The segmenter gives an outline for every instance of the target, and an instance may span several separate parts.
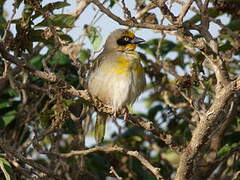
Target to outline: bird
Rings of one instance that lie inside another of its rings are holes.
[[[131,31],[127,29],[116,29],[109,35],[103,47],[103,51],[97,56],[93,62],[93,66],[90,71],[87,85],[88,91],[92,97],[96,98],[113,109],[113,113],[117,112],[128,105],[132,105],[144,90],[146,83],[145,75],[143,67],[141,64],[141,59],[139,55],[135,50],[138,44],[145,42],[142,38],[138,37]],[[97,114],[95,126],[95,139],[98,144],[102,143],[104,139],[106,121],[110,116],[106,113],[102,112],[98,112]]]

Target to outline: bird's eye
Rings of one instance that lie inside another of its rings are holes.
[[[130,39],[130,38],[125,36],[123,39],[125,40],[123,41],[129,41]]]
[[[123,46],[128,44],[131,43],[131,38],[126,36],[125,36],[121,37],[121,38],[117,40],[117,44],[119,45],[123,45]]]

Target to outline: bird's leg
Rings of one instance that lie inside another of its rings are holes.
[[[117,113],[118,115],[117,110],[114,110],[113,113],[113,119],[116,119],[117,117]]]
[[[128,118],[129,112],[127,107],[125,105],[122,109],[114,110],[113,112],[113,116],[112,114],[113,119],[116,119],[119,114],[123,114],[124,121],[125,120]]]
[[[129,112],[127,107],[125,107],[127,106],[123,107],[122,112],[124,119],[124,121],[127,120],[128,116],[129,116]]]

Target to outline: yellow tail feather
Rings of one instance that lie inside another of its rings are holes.
[[[103,142],[105,133],[106,121],[108,117],[109,116],[105,113],[98,113],[97,115],[95,127],[95,139],[98,144],[102,143]]]

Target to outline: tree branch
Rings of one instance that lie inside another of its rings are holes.
[[[173,24],[178,24],[177,17],[175,16],[174,15],[169,9],[165,3],[165,1],[163,0],[150,0],[152,3],[159,7],[159,8],[164,16],[165,17]]]
[[[179,23],[183,23],[183,19],[187,13],[192,4],[194,0],[188,0],[184,5],[177,19],[178,24]]]
[[[12,156],[16,157],[18,160],[38,170],[42,172],[50,177],[52,177],[58,180],[62,179],[61,178],[61,177],[56,174],[55,174],[49,169],[45,167],[31,159],[29,159],[25,157],[21,154],[16,151],[16,149],[14,149],[9,146],[4,142],[1,139],[0,141],[0,148],[5,152],[11,154],[11,156],[9,157],[13,158]]]
[[[6,51],[2,43],[0,41],[0,54],[8,61],[15,64],[20,67],[29,71],[36,76],[47,81],[56,83],[55,88],[50,89],[50,91],[54,92],[58,89],[61,89],[63,92],[72,96],[78,97],[83,99],[92,104],[96,107],[99,112],[104,112],[109,114],[110,115],[114,115],[112,108],[106,105],[105,105],[97,99],[90,96],[87,90],[78,90],[76,89],[72,86],[67,84],[65,81],[58,77],[53,73],[49,73],[35,70],[34,68],[27,64],[20,64],[24,62],[24,61],[13,56]],[[129,115],[128,120],[134,125],[138,127],[140,127],[151,132],[157,137],[159,138],[168,145],[174,151],[178,153],[181,151],[181,147],[174,141],[172,136],[169,134],[167,134],[162,131],[158,128],[154,126],[152,122],[148,121],[148,122],[135,115]],[[123,117],[124,115],[121,111],[119,115],[119,117]]]
[[[76,17],[76,19],[80,16],[85,9],[91,2],[91,0],[83,0],[79,1],[79,2],[76,9],[72,14],[72,15]]]
[[[110,173],[113,174],[114,174],[114,175],[117,179],[118,180],[122,180],[123,178],[119,176],[113,166],[111,166],[110,169]]]
[[[152,9],[156,7],[157,6],[151,3],[149,4],[145,7],[139,11],[137,13],[135,17],[137,19],[138,19],[144,15],[145,13]]]
[[[132,151],[125,149],[121,147],[115,146],[111,147],[105,146],[97,146],[95,147],[83,150],[77,151],[72,151],[68,153],[61,153],[63,154],[52,152],[45,152],[47,151],[41,152],[47,154],[56,155],[63,158],[69,158],[75,156],[82,155],[86,155],[90,153],[93,153],[98,151],[107,153],[118,152],[134,157],[141,162],[142,165],[155,175],[155,177],[159,180],[163,180],[163,177],[159,174],[160,169],[153,166],[152,166],[150,162],[145,158],[137,151]]]
[[[164,30],[171,31],[176,30],[180,28],[182,28],[181,27],[174,25],[160,25],[156,24],[144,23],[138,24],[140,23],[135,23],[132,21],[126,21],[122,19],[114,14],[108,9],[103,6],[98,0],[92,0],[92,1],[100,10],[101,11],[111,18],[117,22],[121,25],[127,26],[130,27],[145,28],[157,30]]]
[[[229,76],[226,67],[224,60],[220,54],[216,52],[215,52],[214,48],[209,46],[209,44],[214,44],[217,46],[216,42],[213,40],[209,41],[212,43],[208,43],[205,39],[201,38],[194,38],[192,34],[186,29],[184,29],[182,33],[183,39],[189,44],[193,47],[198,48],[205,57],[207,58],[211,65],[212,69],[215,73],[217,81],[216,92],[217,92],[221,91],[223,87],[228,85],[230,82]]]
[[[193,133],[192,138],[190,142],[181,155],[180,162],[177,172],[176,176],[176,180],[194,180],[198,178],[195,176],[195,172],[198,162],[194,161],[198,154],[202,153],[203,147],[219,129],[226,120],[227,115],[230,116],[229,111],[231,107],[230,102],[234,101],[234,99],[239,98],[240,94],[239,95],[240,87],[240,77],[230,83],[219,92],[218,93],[213,103],[209,109],[206,113],[207,114],[200,117],[200,121]]]

